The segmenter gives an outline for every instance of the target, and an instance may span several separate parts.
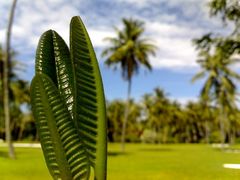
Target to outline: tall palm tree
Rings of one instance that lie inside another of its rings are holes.
[[[144,23],[138,20],[137,20],[131,19],[122,19],[124,27],[122,30],[115,28],[116,33],[117,37],[109,37],[105,39],[110,42],[110,46],[103,51],[102,56],[107,57],[105,64],[108,66],[113,66],[116,68],[120,67],[122,72],[123,79],[128,82],[127,101],[124,116],[124,120],[122,128],[122,136],[121,140],[122,144],[122,151],[124,151],[125,137],[125,133],[128,116],[129,110],[129,103],[131,91],[132,79],[133,75],[138,72],[139,67],[141,66],[145,67],[149,70],[151,70],[151,66],[149,60],[149,55],[155,55],[156,46],[150,42],[150,39],[144,37]]]
[[[221,143],[223,144],[225,141],[225,124],[227,124],[227,109],[236,109],[236,103],[235,105],[237,90],[234,80],[240,80],[240,76],[229,67],[236,62],[232,57],[233,52],[229,53],[228,44],[219,43],[217,39],[211,39],[210,35],[207,35],[200,39],[201,40],[196,40],[197,48],[199,48],[199,55],[200,59],[197,62],[199,63],[202,70],[193,77],[192,81],[194,81],[202,78],[206,78],[205,82],[200,94],[203,101],[208,103],[214,102],[218,107],[220,114],[219,118],[219,122],[221,134]]]
[[[9,66],[11,59],[11,45],[10,47],[11,32],[13,21],[14,13],[17,1],[18,0],[13,0],[13,3],[11,8],[8,26],[7,32],[6,47],[6,58],[4,63],[3,76],[3,82],[4,106],[5,123],[5,127],[6,139],[8,146],[8,153],[10,158],[15,158],[15,155],[13,146],[11,140],[10,120],[9,99],[9,91],[8,93],[9,87]]]

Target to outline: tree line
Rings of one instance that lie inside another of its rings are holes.
[[[221,111],[213,104],[206,105],[206,103],[200,100],[196,101],[191,101],[183,105],[176,101],[169,98],[164,90],[157,88],[152,93],[146,94],[139,100],[130,99],[129,104],[128,120],[126,126],[126,142],[164,143],[220,143],[221,141],[219,118]],[[38,137],[35,126],[35,122],[30,112],[23,109],[20,107],[29,103],[28,89],[28,85],[24,83],[25,91],[23,91],[21,80],[18,79],[11,82],[10,96],[11,131],[13,140],[23,140],[38,141]],[[124,122],[124,114],[127,101],[119,99],[117,100],[107,101],[108,142],[121,142],[122,131],[121,128]],[[228,112],[224,130],[226,135],[224,142],[227,143],[234,143],[240,141],[240,113],[238,109]],[[0,138],[5,139],[4,130],[3,118],[1,118],[1,131]],[[0,108],[2,111],[2,105]]]
[[[165,92],[157,87],[153,93],[147,94],[144,95],[138,103],[133,100],[130,101],[128,123],[127,121],[126,138],[126,142],[136,142],[159,143],[220,143],[222,138],[220,133],[219,116],[221,113],[218,108],[212,105],[205,106],[207,105],[200,100],[195,102],[191,101],[184,105],[182,105],[178,102],[167,97]],[[122,127],[124,116],[123,118],[124,113],[125,101],[119,100],[114,100],[107,103],[108,133],[108,138],[110,142],[116,142],[120,141],[121,132],[119,127]],[[226,143],[234,143],[240,140],[240,123],[239,118],[240,112],[237,110],[227,114],[228,121],[225,122],[225,131],[226,135],[224,141]]]

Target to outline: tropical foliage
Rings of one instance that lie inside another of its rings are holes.
[[[49,30],[42,35],[39,42],[36,55],[36,73],[31,84],[31,102],[33,109],[33,114],[37,123],[37,127],[46,163],[51,174],[54,179],[89,179],[91,167],[94,169],[94,179],[98,180],[102,180],[106,179],[106,147],[107,143],[106,134],[105,102],[102,82],[97,60],[89,37],[84,25],[80,17],[73,17],[70,24],[70,51],[62,38],[54,30]]]

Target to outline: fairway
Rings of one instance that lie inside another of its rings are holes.
[[[223,168],[223,164],[227,163],[231,164],[240,163],[240,154],[236,153],[223,152],[220,150],[212,148],[210,145],[198,144],[159,145],[133,144],[126,144],[126,151],[123,155],[119,150],[121,145],[117,144],[109,144],[108,163],[108,180],[173,180],[177,179],[182,180],[215,180],[213,179],[220,180],[236,180],[240,178],[240,169],[227,169]],[[0,147],[0,170],[1,168],[0,179],[3,180],[51,180],[44,162],[43,156],[40,148],[16,148],[17,160],[10,160],[6,158],[6,147]]]

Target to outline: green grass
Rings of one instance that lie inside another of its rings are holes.
[[[126,153],[122,154],[119,150],[121,146],[118,144],[109,144],[108,169],[108,180],[161,180],[215,180],[213,179],[222,180],[228,179],[231,180],[235,180],[240,179],[240,170],[228,169],[223,168],[223,163],[240,163],[240,154],[228,153],[215,149],[207,145],[180,144],[176,145],[155,145],[133,144],[127,144],[126,149]],[[41,149],[19,148],[16,149],[17,156],[17,160],[11,160],[6,158],[6,148],[0,147],[0,180],[7,180],[52,180],[45,165]]]

